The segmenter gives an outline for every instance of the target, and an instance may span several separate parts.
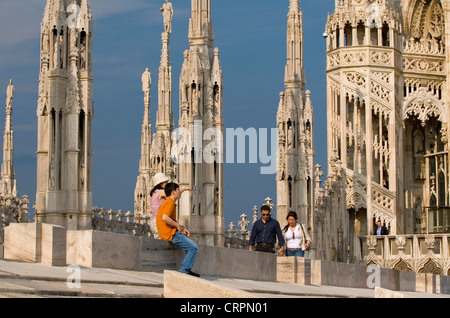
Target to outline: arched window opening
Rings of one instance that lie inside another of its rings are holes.
[[[384,22],[382,29],[382,42],[383,40],[382,46],[389,47],[391,38],[390,40],[389,30],[390,32],[389,25],[386,23],[388,22]]]
[[[358,25],[357,26],[357,41],[358,41],[357,45],[360,45],[358,46],[364,45],[365,35],[365,25],[363,21],[359,21]]]
[[[373,20],[372,23],[373,27],[370,30],[370,44],[374,46],[378,46],[378,31],[377,24],[375,20]]]
[[[344,46],[352,46],[353,44],[353,31],[352,25],[348,22],[347,22],[344,28]]]

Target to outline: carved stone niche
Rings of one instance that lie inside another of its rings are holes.
[[[427,273],[437,275],[442,275],[443,273],[443,271],[439,265],[430,258],[423,266],[419,271],[419,273]]]
[[[410,265],[406,261],[401,258],[400,258],[398,262],[394,265],[393,269],[395,270],[408,271],[412,272],[413,271]]]

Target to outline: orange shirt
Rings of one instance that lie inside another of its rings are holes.
[[[175,202],[172,198],[168,197],[161,205],[157,213],[156,222],[159,235],[160,239],[164,240],[171,241],[177,230],[175,227],[169,225],[162,220],[163,215],[167,215],[174,220],[176,220],[176,206]]]

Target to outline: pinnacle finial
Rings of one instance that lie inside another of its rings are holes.
[[[290,11],[294,11],[297,12],[300,10],[300,1],[298,0],[290,0]]]

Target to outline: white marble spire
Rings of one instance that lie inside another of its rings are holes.
[[[191,47],[199,45],[205,45],[212,46],[214,41],[213,28],[213,24],[211,18],[211,0],[191,0],[191,17],[189,23],[189,39]]]
[[[290,0],[290,6],[289,8],[290,12],[298,12],[300,9],[300,1],[298,0]]]
[[[278,106],[277,123],[279,134],[278,138],[277,165],[277,218],[280,223],[286,222],[286,216],[289,211],[296,211],[300,222],[305,223],[313,212],[313,187],[308,178],[313,173],[314,163],[314,152],[310,150],[313,145],[313,121],[312,106],[309,92],[305,93],[305,79],[303,61],[303,35],[302,14],[298,0],[290,0],[289,11],[287,17],[287,60],[285,70],[285,91],[280,93],[280,101]]]
[[[1,168],[0,195],[4,197],[11,198],[17,197],[17,193],[13,158],[14,150],[13,137],[12,118],[12,114],[13,110],[12,103],[14,96],[14,85],[11,79],[6,91],[7,95],[6,104],[6,114],[4,135],[3,142],[3,162]]]
[[[181,187],[191,188],[192,192],[183,194],[179,202],[179,209],[180,221],[189,228],[193,237],[201,244],[224,246],[224,227],[223,194],[224,187],[223,170],[223,145],[220,141],[223,135],[224,126],[223,115],[223,75],[219,57],[220,52],[217,48],[213,50],[214,40],[213,25],[211,17],[211,0],[191,0],[191,9],[192,16],[189,22],[189,39],[190,49],[185,51],[183,64],[180,77],[180,118],[179,123],[180,131],[187,132],[192,136],[181,136],[187,145],[180,145],[178,171],[178,180]],[[211,146],[207,143],[200,145],[206,132],[214,141]],[[191,138],[195,138],[194,148],[188,144]],[[202,146],[208,146],[206,152]],[[206,155],[210,159],[204,161]],[[209,135],[213,132],[214,136]]]
[[[37,166],[36,216],[38,222],[59,225],[71,229],[85,229],[91,227],[92,204],[92,163],[93,153],[92,149],[93,115],[93,74],[92,69],[93,23],[88,0],[48,0],[41,25],[41,62],[39,80],[39,95],[37,112],[38,122]]]
[[[285,84],[286,88],[304,88],[305,82],[303,59],[303,17],[301,9],[300,10],[299,0],[290,0],[290,6],[288,15],[287,32],[287,59],[285,79]]]

